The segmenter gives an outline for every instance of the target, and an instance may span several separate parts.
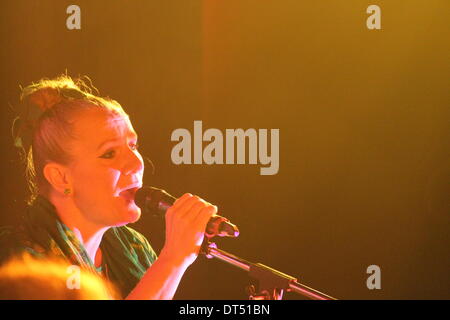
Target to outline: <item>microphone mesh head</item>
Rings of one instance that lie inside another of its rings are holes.
[[[152,214],[156,216],[163,216],[168,208],[175,202],[176,198],[175,198],[163,190],[153,187],[145,186],[140,189],[136,192],[135,199],[136,205],[140,207],[143,212],[147,212]]]
[[[149,187],[142,187],[136,192],[135,197],[135,201],[136,205],[142,209],[143,211],[146,210],[146,206],[147,194],[148,196],[151,192],[151,188]]]

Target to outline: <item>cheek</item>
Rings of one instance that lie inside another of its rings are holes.
[[[109,167],[109,168],[90,165],[85,166],[80,166],[75,170],[74,179],[74,191],[80,194],[89,195],[94,198],[98,198],[102,195],[109,196],[117,189],[117,184],[119,180],[120,176],[120,171]]]

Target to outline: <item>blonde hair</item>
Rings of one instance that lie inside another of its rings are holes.
[[[103,97],[93,94],[94,90],[98,95],[98,90],[93,86],[91,81],[87,76],[75,79],[64,74],[53,79],[44,78],[22,89],[20,98],[23,108],[22,114],[14,121],[13,128],[15,143],[23,152],[23,158],[26,164],[26,175],[31,193],[30,203],[34,200],[38,194],[47,194],[50,189],[50,185],[43,175],[43,168],[49,162],[56,162],[62,164],[68,164],[71,159],[70,154],[65,146],[66,142],[75,138],[73,134],[73,125],[80,112],[89,108],[102,108],[111,113],[127,116],[119,103],[107,97]]]
[[[117,290],[110,282],[91,272],[83,269],[79,269],[78,277],[79,287],[73,285],[71,280],[73,267],[63,260],[54,260],[50,259],[42,260],[37,259],[28,254],[21,255],[23,256],[13,258],[3,265],[0,269],[0,300],[108,300],[120,298]]]

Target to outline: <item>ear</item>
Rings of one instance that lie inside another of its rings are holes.
[[[70,172],[67,167],[57,163],[52,162],[45,164],[43,171],[44,175],[46,179],[56,192],[63,194],[66,189],[72,190],[72,186],[70,176]]]

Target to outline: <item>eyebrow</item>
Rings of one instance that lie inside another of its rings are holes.
[[[103,146],[113,142],[115,142],[119,140],[118,138],[113,138],[115,139],[109,139],[105,141],[104,141],[101,143],[100,144],[97,148],[97,150],[103,149],[102,148]]]
[[[110,143],[119,141],[122,138],[119,137],[115,138],[109,139],[100,143],[96,150],[98,151],[99,150],[105,145]],[[135,132],[131,132],[128,137],[137,140],[138,137],[136,133]]]

